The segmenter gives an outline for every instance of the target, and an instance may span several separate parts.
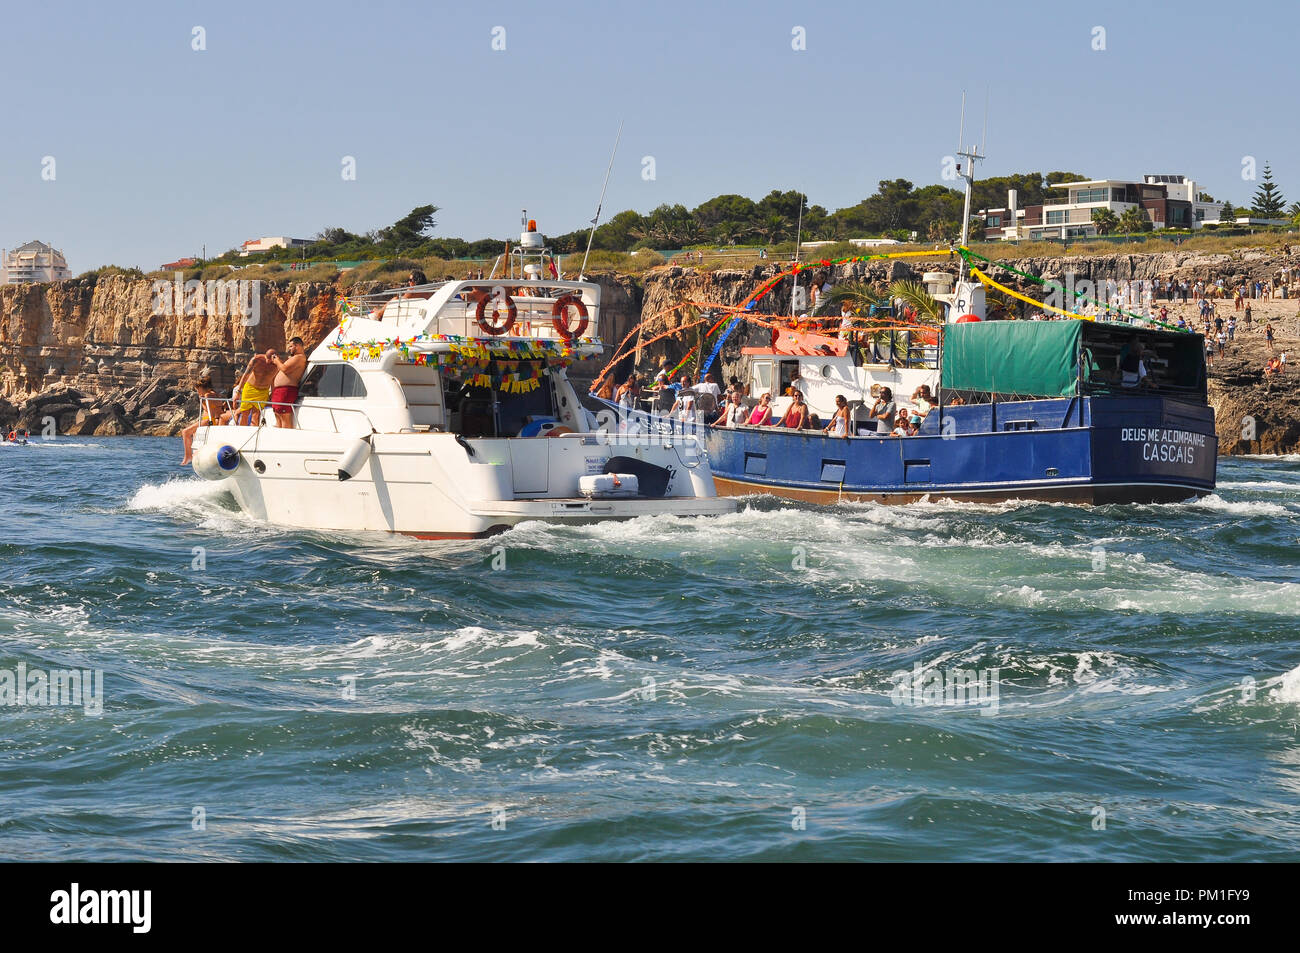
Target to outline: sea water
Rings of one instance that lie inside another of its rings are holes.
[[[580,527],[527,524],[485,541],[438,543],[377,534],[285,530],[242,516],[226,491],[177,467],[178,440],[65,438],[0,449],[0,716],[0,857],[49,860],[755,860],[1292,860],[1300,840],[1300,457],[1222,460],[1217,494],[1186,505],[1085,507],[1035,503],[814,506],[752,496],[735,515],[711,519],[652,518]],[[70,697],[72,672],[103,679],[98,707]]]

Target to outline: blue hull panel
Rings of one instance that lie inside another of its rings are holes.
[[[780,428],[699,428],[720,494],[767,493],[821,503],[840,499],[906,502],[926,498],[985,500],[1032,499],[1095,503],[1180,501],[1214,491],[1218,450],[1212,409],[1153,396],[1053,399],[943,408],[943,422],[932,412],[917,436],[827,437],[819,431],[790,431]],[[639,426],[660,426],[667,422],[639,415]]]

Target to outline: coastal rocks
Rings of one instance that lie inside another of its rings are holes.
[[[132,434],[175,436],[197,415],[197,400],[188,382],[179,382],[174,378],[157,378],[128,389],[117,388],[90,396],[59,383],[25,400],[0,399],[0,430],[16,426],[36,434],[76,436],[115,436]]]
[[[1300,451],[1300,381],[1294,368],[1278,376],[1266,376],[1262,368],[1268,355],[1262,343],[1247,339],[1244,345],[1230,346],[1227,356],[1217,359],[1210,378],[1209,400],[1216,413],[1216,426],[1220,455],[1293,453]]]

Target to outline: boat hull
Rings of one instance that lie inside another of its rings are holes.
[[[639,447],[616,446],[588,433],[554,438],[458,440],[453,434],[374,434],[369,438],[372,448],[350,477],[340,479],[340,461],[355,460],[356,436],[274,428],[216,427],[201,431],[195,447],[230,445],[239,451],[238,465],[222,479],[243,511],[269,523],[296,528],[388,532],[430,539],[454,539],[490,536],[527,521],[582,524],[655,515],[690,516],[717,515],[736,511],[736,501],[716,495],[707,463],[694,449],[694,440],[680,439]],[[601,470],[612,457],[630,458],[669,469],[672,474],[662,497],[585,498],[578,491],[580,476]]]
[[[1003,501],[1032,500],[1088,504],[1182,502],[1214,492],[1218,446],[1211,407],[1137,395],[1109,398],[1065,398],[953,407],[926,420],[919,435],[906,437],[861,435],[850,438],[824,436],[820,431],[792,431],[777,427],[699,428],[720,495],[764,493],[813,503],[864,502],[903,504],[925,500]],[[630,424],[654,429],[670,425],[667,421],[644,417]]]

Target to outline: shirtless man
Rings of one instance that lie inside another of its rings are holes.
[[[268,355],[274,355],[274,350],[265,354],[255,354],[241,376],[239,384],[239,402],[237,406],[223,414],[220,421],[221,425],[226,425],[233,417],[238,426],[258,426],[260,422],[260,414],[270,397],[272,381],[277,368]]]
[[[294,337],[288,343],[288,359],[282,362],[274,352],[268,352],[268,356],[277,369],[270,398],[278,427],[293,428],[293,407],[299,399],[299,385],[306,368],[306,351],[301,337]]]

